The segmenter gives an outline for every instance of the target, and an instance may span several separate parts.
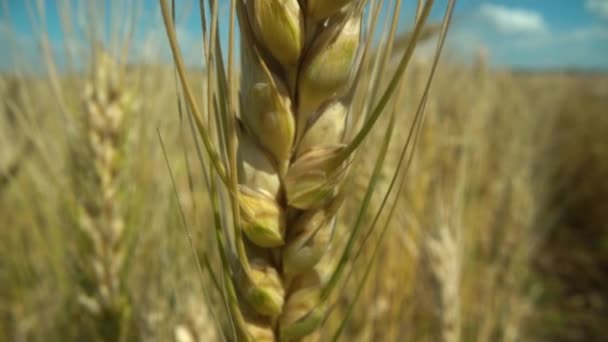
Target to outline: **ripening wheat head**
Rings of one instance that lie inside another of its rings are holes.
[[[345,1],[330,6],[321,1],[310,1],[305,11],[296,0],[286,1],[257,1],[248,3],[241,18],[242,102],[238,141],[239,189],[242,229],[247,238],[245,243],[250,264],[249,274],[239,285],[250,310],[244,317],[257,322],[270,338],[276,330],[279,339],[287,341],[299,339],[316,329],[323,316],[324,305],[321,300],[321,292],[326,274],[316,267],[329,245],[339,200],[338,195],[348,164],[342,153],[348,105],[342,97],[347,89],[360,42],[361,12],[354,11]]]
[[[362,117],[367,119],[351,140],[347,131],[353,96],[367,41],[363,34],[366,0],[327,1],[323,0],[231,0],[231,23],[238,13],[240,35],[241,78],[238,101],[232,97],[232,49],[228,54],[228,71],[224,73],[221,53],[206,45],[209,85],[217,79],[217,92],[208,99],[220,101],[224,106],[208,106],[207,120],[219,120],[225,149],[216,150],[206,123],[202,119],[188,86],[167,3],[161,0],[167,31],[184,91],[214,170],[226,187],[232,201],[233,241],[218,240],[228,278],[228,309],[240,340],[267,341],[296,341],[315,337],[327,313],[328,301],[349,257],[355,232],[348,238],[349,242],[340,260],[325,261],[333,241],[336,215],[346,194],[345,186],[354,153],[377,119],[400,80],[413,48],[413,43],[409,44],[394,77],[390,81],[382,99],[370,99],[375,109]],[[424,4],[412,41],[415,41],[433,2],[429,1]],[[217,20],[217,2],[209,0],[209,7]],[[212,47],[218,36],[206,40]],[[227,220],[217,220],[216,224],[221,226]],[[329,270],[331,264],[339,265],[335,270]],[[375,5],[375,20],[380,7]],[[232,108],[238,102],[239,109]]]

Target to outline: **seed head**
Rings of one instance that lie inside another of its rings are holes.
[[[295,275],[311,269],[321,260],[327,249],[332,235],[334,218],[333,213],[325,210],[307,211],[296,223],[291,229],[294,236],[285,246],[283,250],[283,269],[285,274],[291,275]]]
[[[305,153],[296,160],[290,167],[285,179],[285,188],[287,196],[288,204],[293,207],[304,210],[319,208],[330,202],[338,193],[340,185],[345,175],[347,168],[347,164],[342,161],[342,153],[344,145],[334,147],[313,149]]]
[[[273,198],[278,194],[280,187],[280,178],[267,153],[262,150],[256,143],[254,139],[244,130],[239,129],[238,152],[237,156],[239,168],[238,172],[239,180],[239,184],[245,185],[249,188],[264,192]]]
[[[257,259],[251,262],[251,269],[249,273],[249,279],[244,279],[243,283],[247,284],[245,290],[245,297],[252,308],[261,315],[272,317],[276,317],[281,313],[284,302],[285,292],[279,275],[276,269],[270,265],[266,260],[261,259]]]
[[[340,102],[334,101],[324,108],[319,116],[307,130],[299,144],[297,154],[298,156],[310,150],[315,147],[329,147],[339,145],[342,141],[344,134],[345,126],[345,122],[347,111],[346,107]]]
[[[295,125],[294,116],[291,110],[291,101],[287,93],[286,88],[279,83],[269,81],[264,82],[259,82],[247,88],[249,89],[248,95],[245,102],[245,107],[242,117],[245,124],[258,139],[261,145],[272,154],[276,161],[282,165],[288,162],[291,152],[295,131]]]
[[[270,248],[278,247],[284,244],[285,220],[282,209],[275,200],[263,193],[243,186],[240,186],[239,200],[241,208],[242,228],[246,236],[256,245],[261,247]]]
[[[301,10],[297,0],[253,0],[248,3],[249,16],[255,33],[257,37],[274,58],[280,62],[285,67],[296,65],[300,57],[304,39],[304,30]]]
[[[361,22],[361,17],[352,17],[342,26],[339,22],[323,31],[316,44],[311,47],[311,51],[304,63],[299,82],[299,96],[300,102],[298,115],[306,115],[299,119],[298,123],[307,123],[308,117],[318,109],[324,102],[333,97],[340,95],[347,86],[355,61],[359,45]]]
[[[323,319],[326,309],[325,304],[320,302],[320,294],[322,286],[321,279],[316,270],[312,270],[295,280],[291,292],[290,296],[285,304],[284,313],[279,319],[280,327],[280,337],[281,341],[289,341],[298,340],[316,330]]]

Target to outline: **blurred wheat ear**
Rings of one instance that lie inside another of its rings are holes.
[[[126,138],[128,117],[136,111],[137,103],[133,93],[129,91],[124,83],[124,70],[112,57],[104,52],[99,52],[95,57],[90,78],[85,87],[83,94],[83,111],[77,136],[71,145],[72,155],[72,174],[77,202],[77,225],[82,233],[83,241],[79,246],[78,254],[81,288],[78,299],[85,311],[92,316],[97,327],[96,331],[106,339],[115,340],[124,335],[131,311],[131,307],[123,278],[129,251],[122,190],[124,180],[122,164],[126,158],[124,145]]]
[[[225,338],[242,341],[290,341],[319,339],[332,297],[344,277],[344,271],[353,258],[352,249],[362,230],[361,219],[350,230],[334,232],[336,215],[349,191],[351,172],[363,159],[356,153],[383,114],[391,115],[393,124],[397,109],[391,105],[392,96],[399,85],[433,5],[433,0],[419,2],[415,23],[394,73],[388,77],[384,70],[388,68],[402,1],[395,1],[392,24],[382,32],[380,47],[375,50],[374,33],[383,2],[356,0],[327,1],[270,0],[230,1],[230,17],[218,17],[218,1],[200,2],[204,38],[207,96],[206,109],[201,112],[186,78],[186,68],[178,46],[171,8],[165,0],[160,0],[166,28],[184,95],[206,153],[199,156],[203,164],[213,208],[221,265],[221,278],[226,284],[217,287],[226,303]],[[454,1],[450,1],[445,14],[431,72],[412,127],[405,130],[409,138],[404,142],[397,140],[402,156],[393,173],[391,185],[385,193],[381,212],[407,167],[404,162],[407,150],[411,153],[416,131],[420,129],[431,81],[449,23]],[[369,199],[374,192],[395,127],[390,124],[378,153],[361,212],[369,211]],[[229,39],[227,57],[222,54],[219,38],[219,20],[228,19]],[[236,97],[235,40],[237,26],[240,31],[240,83]],[[334,340],[339,339],[349,314],[333,335]],[[355,108],[354,94],[362,94],[364,101]],[[337,256],[326,251],[342,247]],[[336,240],[348,241],[344,246],[333,245]],[[362,113],[357,118],[348,118],[355,112]],[[394,199],[388,220],[394,211]]]

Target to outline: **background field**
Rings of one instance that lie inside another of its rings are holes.
[[[390,229],[369,286],[355,309],[349,334],[368,340],[382,337],[436,340],[434,324],[441,324],[446,311],[456,310],[463,340],[601,340],[607,333],[606,281],[608,190],[605,180],[608,173],[608,76],[570,72],[539,73],[489,70],[478,64],[471,66],[452,64],[447,57],[434,87],[425,124],[403,194],[396,222]],[[65,267],[73,234],[65,225],[63,205],[68,190],[60,185],[65,181],[65,141],[55,99],[47,92],[47,80],[4,75],[2,81],[2,186],[0,196],[0,254],[2,337],[10,342],[53,336],[60,341],[68,330],[79,330],[75,321],[64,321],[71,291],[70,270]],[[187,178],[184,146],[178,136],[179,127],[171,70],[132,66],[131,74],[144,101],[131,143],[129,180],[135,192],[132,196],[134,224],[141,227],[128,280],[142,314],[138,325],[146,335],[162,340],[185,326],[202,335],[211,326],[206,310],[193,256],[182,226],[155,128],[159,127],[165,138],[180,197],[196,245],[205,250],[210,230],[201,180]],[[423,63],[412,70],[404,98],[420,89],[418,73],[425,72]],[[406,127],[412,104],[405,99],[401,126]],[[446,286],[453,287],[453,302],[445,302]],[[354,209],[347,206],[342,215],[348,223]],[[348,285],[342,295],[348,303]]]

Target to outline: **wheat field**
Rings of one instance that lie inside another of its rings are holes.
[[[155,9],[159,60],[137,60],[139,34],[130,31],[143,16],[130,2],[112,2],[110,22],[70,19],[70,10],[94,17],[100,8],[57,3],[65,34],[71,33],[76,47],[54,45],[42,29],[36,32],[44,65],[32,65],[27,58],[15,58],[13,67],[0,71],[0,341],[600,341],[608,338],[608,182],[608,74],[600,72],[521,70],[495,67],[485,53],[466,61],[452,48],[441,49],[451,12],[425,22],[433,1],[420,1],[408,31],[386,24],[380,39],[364,38],[379,1],[228,1],[218,15],[215,1],[202,1],[203,29],[198,57],[204,68],[180,63],[172,38],[179,44],[179,13],[199,11],[198,3],[161,1]],[[34,27],[54,4],[30,1]],[[231,22],[239,37],[213,30],[229,31],[215,21]],[[5,1],[3,11],[6,28],[14,24]],[[29,51],[14,43],[9,54],[18,56]],[[7,28],[0,33],[15,38],[17,33]],[[384,93],[392,93],[383,106],[378,106]],[[421,51],[407,55],[417,42]]]

